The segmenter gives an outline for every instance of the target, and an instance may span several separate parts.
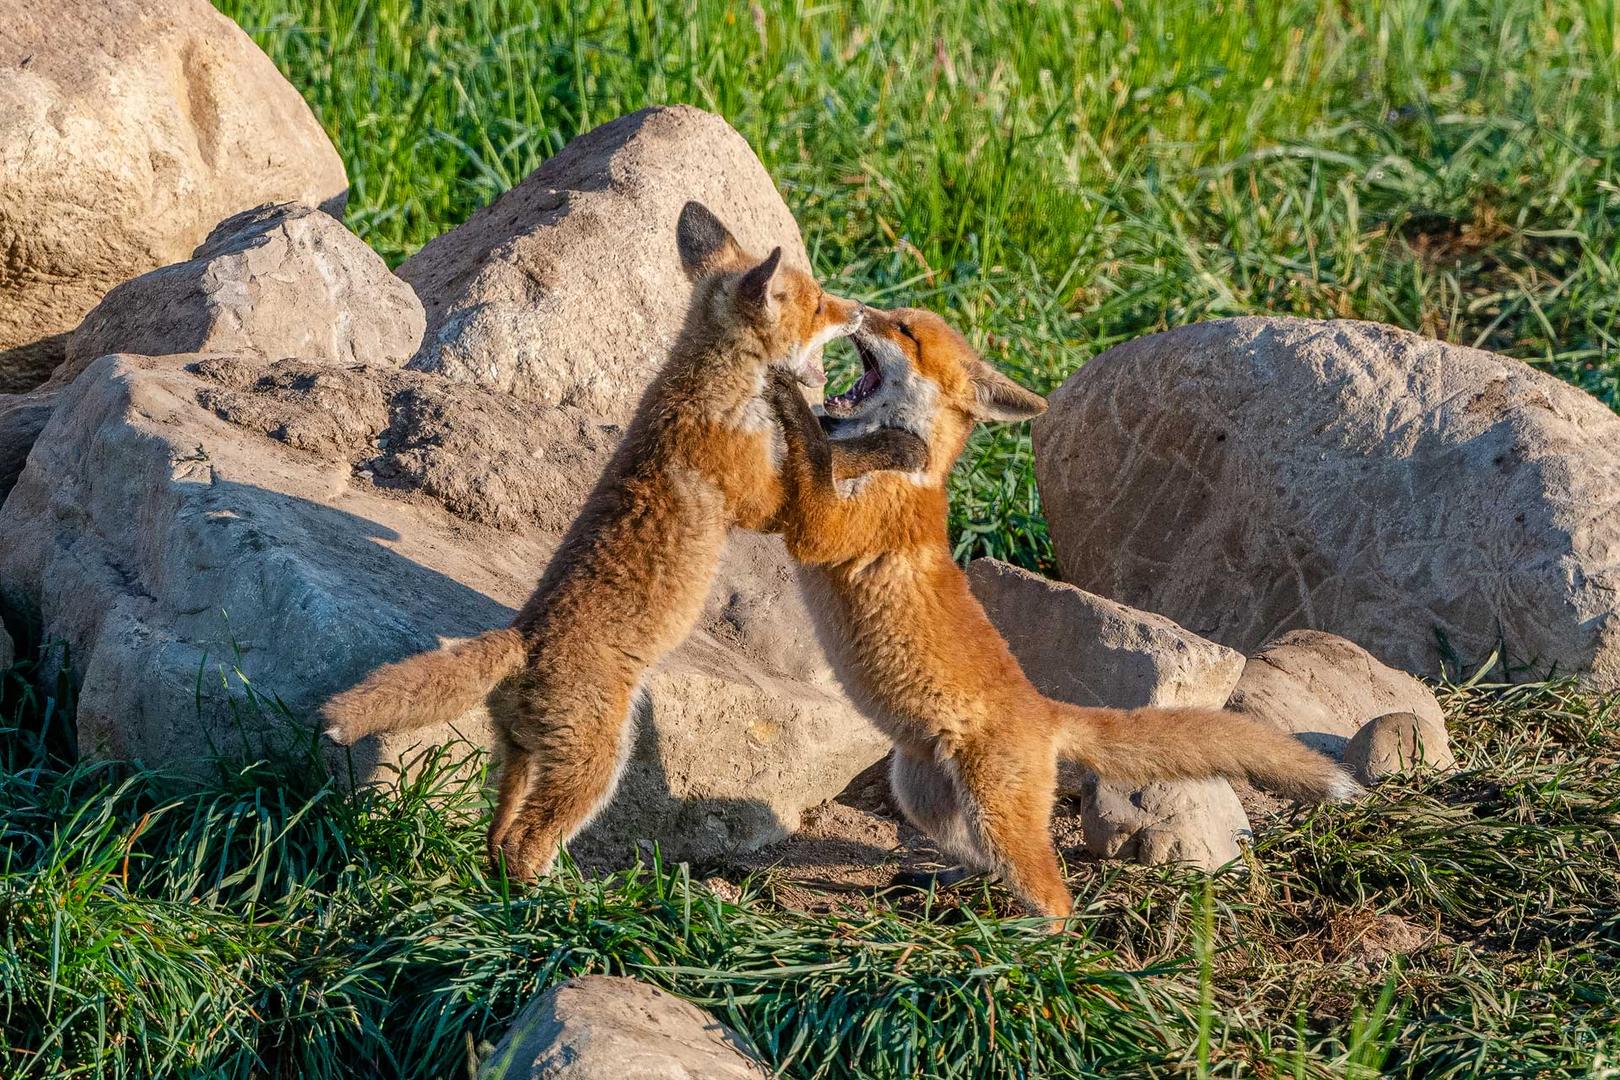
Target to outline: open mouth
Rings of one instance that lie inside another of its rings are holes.
[[[846,416],[853,412],[859,405],[879,390],[882,385],[882,375],[875,357],[862,336],[858,334],[851,339],[863,365],[863,372],[848,389],[841,393],[824,399],[824,409],[830,416]]]

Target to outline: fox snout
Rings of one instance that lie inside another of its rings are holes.
[[[827,337],[845,336],[855,333],[863,326],[867,310],[865,305],[860,302],[824,294],[823,299],[826,319],[822,332],[832,331]]]
[[[859,302],[821,292],[809,318],[799,324],[801,337],[798,343],[789,350],[784,365],[804,386],[819,387],[827,382],[822,362],[822,351],[827,342],[855,333],[863,322],[865,307]]]

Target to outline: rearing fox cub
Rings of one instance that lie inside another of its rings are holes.
[[[1072,907],[1049,831],[1059,757],[1077,762],[1107,779],[1133,783],[1218,776],[1247,778],[1291,798],[1315,801],[1346,797],[1358,789],[1347,774],[1288,735],[1232,712],[1195,708],[1085,709],[1045,698],[1033,687],[974,597],[946,542],[946,479],[976,421],[1022,421],[1044,412],[1045,401],[986,366],[958,333],[929,311],[869,312],[854,341],[865,371],[850,391],[826,401],[827,432],[838,438],[889,428],[906,429],[927,441],[929,461],[917,474],[873,473],[844,484],[849,497],[836,497],[830,482],[842,474],[820,425],[792,386],[775,381],[769,394],[788,438],[784,477],[789,489],[781,527],[791,555],[809,567],[803,575],[825,646],[853,698],[895,743],[891,772],[893,792],[907,817],[963,863],[999,872],[1033,909],[1052,917],[1067,916]]]
[[[557,852],[610,799],[629,751],[633,700],[645,671],[684,639],[700,615],[729,527],[761,528],[775,519],[784,493],[777,470],[779,430],[763,394],[768,370],[783,374],[789,385],[825,382],[819,362],[821,345],[858,327],[861,305],[825,293],[807,273],[781,265],[780,247],[763,260],[747,257],[723,225],[701,205],[688,202],[678,222],[676,246],[695,287],[685,324],[671,357],[649,387],[616,453],[512,626],[383,667],[324,706],[327,735],[343,745],[369,734],[446,722],[488,699],[503,745],[499,800],[490,833],[491,855],[504,855],[510,875],[523,880],[547,872]],[[880,467],[915,468],[926,451],[915,437],[893,431],[835,448],[841,471]]]

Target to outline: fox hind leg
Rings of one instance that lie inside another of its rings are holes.
[[[530,881],[548,873],[560,848],[586,827],[613,796],[632,746],[633,694],[629,689],[608,699],[587,693],[540,701],[540,695],[524,695],[512,703],[513,715],[505,738],[514,750],[503,769],[499,798],[490,833],[491,855],[505,860],[508,875],[515,880]]]
[[[500,761],[498,797],[488,836],[489,851],[492,859],[498,858],[502,843],[525,799],[526,794],[533,781],[534,754],[504,736],[503,731]]]
[[[998,746],[959,756],[952,761],[964,792],[964,819],[976,829],[978,845],[992,868],[998,871],[1003,881],[1035,912],[1059,920],[1072,911],[1072,901],[1051,836],[1051,816],[1056,788],[1056,759],[1051,747],[1031,744],[1022,754],[1017,747]]]
[[[929,757],[896,745],[890,763],[891,790],[901,811],[912,824],[932,839],[943,852],[972,870],[992,869],[992,860],[980,844],[978,831],[967,815],[967,795],[953,771],[944,767]]]

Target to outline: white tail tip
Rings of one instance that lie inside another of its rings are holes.
[[[1348,772],[1340,771],[1329,788],[1327,795],[1327,801],[1337,802],[1350,801],[1367,794],[1367,789],[1353,778]]]
[[[350,746],[355,740],[338,722],[330,722],[323,730],[323,735],[335,744],[342,746]]]

